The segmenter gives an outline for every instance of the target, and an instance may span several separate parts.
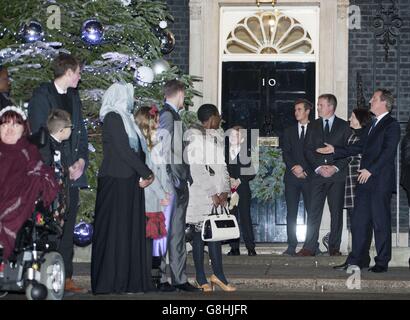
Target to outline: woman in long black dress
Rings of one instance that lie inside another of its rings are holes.
[[[130,84],[115,83],[104,94],[102,106],[100,112],[100,118],[103,122],[103,160],[99,171],[92,252],[91,273],[91,282],[93,294],[146,292],[153,289],[151,278],[151,252],[147,252],[147,242],[145,236],[145,227],[144,188],[150,184],[154,178],[152,172],[145,164],[143,158],[144,156],[132,113],[134,87]]]

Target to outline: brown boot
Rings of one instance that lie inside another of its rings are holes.
[[[75,293],[87,293],[87,290],[84,288],[78,287],[71,278],[67,278],[65,282],[65,291]]]

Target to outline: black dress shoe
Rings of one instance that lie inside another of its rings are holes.
[[[226,254],[229,256],[239,256],[240,254],[240,250],[238,249],[232,249]]]
[[[163,282],[165,283],[160,283],[158,286],[158,290],[161,292],[172,292],[176,291],[176,288],[168,283],[169,282]]]
[[[202,290],[202,288],[198,288],[194,286],[187,282],[186,283],[178,285],[174,285],[174,286],[178,291],[195,292],[201,292]]]
[[[248,256],[256,256],[257,254],[255,250],[256,249],[248,249]]]
[[[367,266],[363,266],[351,264],[347,264],[346,262],[341,265],[334,266],[333,269],[336,270],[341,271],[345,271],[350,268],[354,269],[355,268],[359,268],[361,269],[369,267]]]
[[[296,256],[296,251],[295,249],[291,249],[289,248],[283,252],[282,255],[287,256]]]
[[[381,266],[376,264],[376,265],[368,269],[368,271],[376,273],[380,273],[387,272],[389,268]]]
[[[349,264],[345,262],[346,263],[344,263],[340,265],[334,266],[333,269],[336,270],[341,271],[345,271],[349,268],[350,264]]]

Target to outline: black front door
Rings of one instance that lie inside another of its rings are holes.
[[[224,129],[228,129],[234,125],[238,124],[250,129],[260,129],[260,136],[278,136],[280,142],[284,129],[296,123],[294,116],[294,102],[299,98],[304,98],[314,103],[315,97],[315,63],[283,62],[224,62],[222,66],[222,116],[224,121]],[[273,204],[261,205],[254,199],[252,203],[252,217],[254,225],[255,237],[256,242],[286,242],[286,205],[283,196]],[[305,215],[303,203],[301,201],[298,218],[299,242],[304,240]],[[312,121],[315,117],[313,111],[310,116]]]

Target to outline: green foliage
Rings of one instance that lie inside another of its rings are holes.
[[[58,42],[62,43],[61,51],[69,52],[76,56],[88,66],[109,66],[110,62],[103,59],[101,55],[108,52],[119,52],[123,54],[133,55],[142,59],[141,64],[149,66],[154,59],[163,58],[160,49],[160,42],[153,32],[161,20],[174,20],[168,12],[164,1],[138,1],[134,0],[130,6],[123,6],[120,0],[88,1],[58,0],[54,1],[38,0],[16,0],[6,2],[0,6],[0,29],[6,28],[7,32],[0,40],[0,48],[17,49],[22,43],[18,36],[21,25],[32,20],[38,21],[43,27],[45,34],[44,42]],[[24,58],[6,62],[6,66],[11,67],[13,99],[28,101],[34,88],[42,82],[48,81],[52,78],[51,65],[52,56],[44,56],[34,49],[32,54]],[[168,80],[178,78],[188,86],[186,102],[192,106],[191,98],[197,93],[192,88],[192,82],[195,78],[182,74],[175,66],[154,79],[154,84],[148,87],[136,86],[135,95],[143,101],[162,102],[162,96],[161,89],[164,82]],[[79,86],[79,90],[96,89],[106,90],[113,82],[120,80],[132,82],[134,77],[134,69],[129,66],[122,69],[104,73],[96,72],[83,72],[81,82]],[[80,37],[81,25],[89,18],[95,18],[103,24],[105,42],[101,45],[90,46],[83,42]],[[47,13],[47,8],[52,5],[57,5],[61,11],[61,29],[51,29],[46,26],[52,13]],[[97,110],[99,102],[85,99],[84,106],[86,110]],[[27,68],[27,64],[41,64],[41,69]],[[32,48],[37,46],[33,43]]]
[[[196,124],[200,124],[200,122],[197,117],[197,113],[192,111],[186,110],[184,110],[181,114],[181,118],[186,128],[189,128]]]
[[[85,67],[79,87],[84,117],[94,124],[89,127],[89,141],[96,150],[89,154],[90,162],[87,172],[89,183],[89,189],[81,191],[79,219],[90,221],[94,210],[98,171],[102,158],[101,128],[94,125],[98,119],[102,93],[113,83],[121,80],[133,83],[135,68],[141,65],[151,66],[154,59],[164,59],[160,50],[160,42],[154,31],[162,20],[174,21],[169,13],[165,1],[133,0],[129,6],[124,6],[120,0],[14,0],[12,1],[3,1],[0,7],[0,31],[6,30],[3,37],[0,36],[0,50],[5,48],[14,52],[30,50],[30,54],[6,60],[0,56],[0,62],[7,66],[12,79],[12,99],[17,102],[28,102],[34,89],[41,83],[50,81],[52,77],[51,61],[60,52],[68,52],[79,58]],[[135,97],[138,105],[146,105],[155,104],[161,107],[163,99],[162,88],[166,80],[179,79],[187,86],[185,102],[188,106],[192,106],[192,97],[201,94],[193,89],[193,81],[199,81],[199,78],[183,74],[177,67],[171,65],[169,70],[155,77],[154,82],[146,87],[135,84]],[[95,18],[104,26],[104,43],[94,46],[88,45],[81,40],[80,30],[85,20]],[[24,44],[18,35],[22,25],[33,20],[37,21],[42,25],[45,37],[43,42]],[[119,68],[118,63],[109,59],[103,59],[102,54],[114,52],[137,58],[137,64],[127,63]],[[46,11],[51,5],[58,6],[61,12],[61,29],[50,27],[52,13]],[[62,47],[53,47],[46,51],[38,49],[46,43],[60,42]],[[97,96],[90,95],[90,91],[99,92]]]
[[[252,160],[255,164],[257,161],[257,157],[259,154],[259,166],[257,174],[250,184],[253,197],[258,199],[261,202],[270,202],[283,194],[284,190],[284,184],[283,179],[286,168],[282,157],[282,151],[277,148],[265,146],[260,146],[258,155],[257,153],[256,155],[257,149],[254,150]]]

